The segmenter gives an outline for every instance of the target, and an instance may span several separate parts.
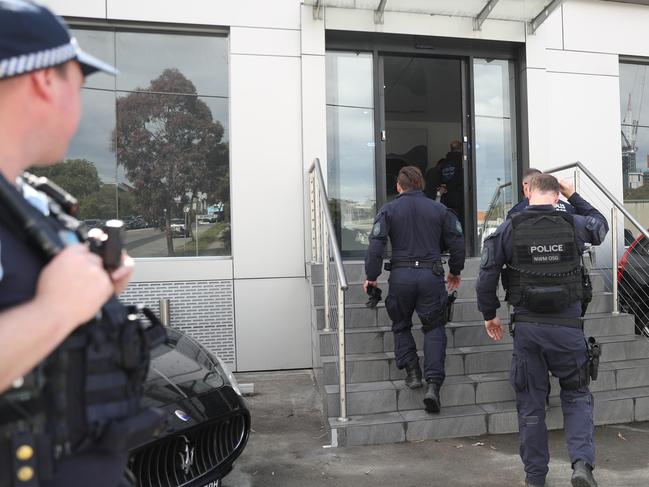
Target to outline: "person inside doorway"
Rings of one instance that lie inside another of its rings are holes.
[[[464,196],[462,143],[458,140],[453,140],[450,144],[450,150],[444,158],[440,159],[435,167],[428,170],[426,176],[427,196],[432,199],[437,199],[437,194],[440,193],[440,202],[455,212],[461,224],[464,225]]]

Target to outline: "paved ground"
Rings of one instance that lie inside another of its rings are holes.
[[[253,431],[249,444],[230,475],[224,480],[224,487],[375,487],[497,486],[523,486],[524,475],[518,452],[518,435],[499,435],[460,439],[332,449],[326,447],[328,440],[324,430],[319,398],[309,371],[275,373],[237,374],[241,383],[254,382],[256,394],[247,400],[253,416]],[[647,487],[649,483],[649,423],[637,423],[628,425],[597,427],[596,442],[598,450],[598,466],[596,473],[600,487]],[[550,432],[551,463],[547,487],[569,486],[570,468],[561,432]]]

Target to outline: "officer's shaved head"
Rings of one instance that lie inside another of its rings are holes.
[[[418,190],[423,190],[425,187],[425,180],[419,168],[415,166],[406,166],[401,168],[398,174],[397,182],[403,191]]]
[[[532,193],[536,192],[543,193],[550,193],[558,195],[561,189],[559,182],[556,177],[549,174],[538,174],[533,176],[530,182],[530,192]]]

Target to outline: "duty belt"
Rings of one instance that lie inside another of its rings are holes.
[[[512,323],[522,322],[536,324],[540,324],[555,325],[583,329],[583,319],[578,317],[563,317],[549,316],[537,313],[514,313],[512,319]]]
[[[443,267],[441,261],[425,261],[413,260],[411,261],[404,261],[390,262],[390,269],[401,268],[418,268],[439,270],[443,271]]]

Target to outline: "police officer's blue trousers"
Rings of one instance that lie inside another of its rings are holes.
[[[412,315],[416,311],[421,321],[424,334],[424,378],[429,379],[441,386],[445,378],[445,363],[447,339],[445,328],[445,308],[447,297],[443,276],[433,274],[432,269],[414,268],[397,268],[392,270],[389,280],[389,293],[386,299],[386,309],[393,323],[392,328],[394,335],[394,349],[397,368],[402,369],[417,357],[417,348],[412,332]]]
[[[567,449],[572,463],[582,460],[594,467],[595,453],[593,437],[593,398],[586,384],[580,385],[578,371],[588,360],[587,344],[582,330],[563,326],[517,323],[515,328],[514,347],[511,372],[511,381],[516,393],[516,398],[520,436],[520,454],[525,467],[527,482],[543,485],[548,471],[549,456],[547,427],[545,423],[546,407],[546,399],[549,392],[549,370],[555,376],[568,382],[577,381],[573,390],[563,387],[560,393]]]

